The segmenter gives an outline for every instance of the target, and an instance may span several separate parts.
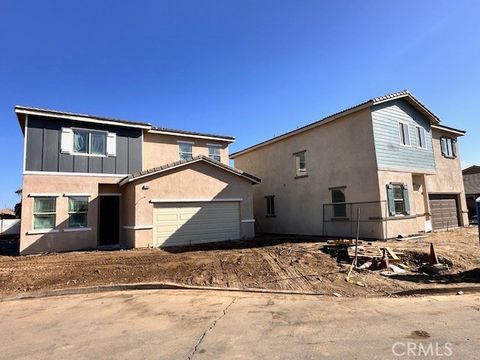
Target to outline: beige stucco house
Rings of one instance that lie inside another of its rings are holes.
[[[358,209],[360,213],[360,235],[365,238],[383,239],[417,234],[434,230],[468,225],[467,212],[461,171],[458,138],[464,135],[464,131],[442,125],[439,118],[407,90],[373,99],[282,135],[252,146],[231,155],[235,162],[235,166],[261,177],[262,183],[254,187],[254,209],[257,231],[269,233],[301,234],[337,236],[354,236]]]
[[[229,166],[228,146],[234,141],[233,137],[153,127],[150,123],[134,122],[82,114],[17,106],[15,111],[25,138],[20,245],[20,254],[100,248],[158,247],[195,244],[207,242],[254,238],[254,228],[252,185],[261,182],[257,177]]]

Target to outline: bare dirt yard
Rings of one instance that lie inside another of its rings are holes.
[[[348,283],[345,279],[351,262],[345,249],[328,250],[325,239],[301,237],[271,237],[263,236],[249,242],[230,242],[190,248],[163,250],[157,249],[145,249],[59,253],[30,256],[0,256],[0,296],[10,296],[15,294],[43,290],[101,285],[149,282],[169,282],[191,285],[202,285],[229,288],[257,288],[314,292],[331,295],[335,292],[344,296],[388,296],[395,292],[425,287],[438,287],[480,284],[480,251],[477,228],[467,228],[435,233],[427,237],[400,241],[395,240],[371,242],[374,246],[383,247],[387,246],[399,252],[400,262],[408,266],[408,272],[387,277],[373,270],[354,271],[353,276],[357,282],[361,282],[364,286]],[[425,274],[419,267],[427,261],[431,241],[441,261],[449,265],[449,270],[433,276]]]

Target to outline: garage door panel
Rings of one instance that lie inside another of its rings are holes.
[[[239,202],[206,202],[204,203],[185,203],[157,204],[154,208],[154,244],[157,246],[167,246],[186,245],[200,243],[238,239],[240,236],[240,227]]]
[[[441,229],[451,227],[455,227],[459,225],[458,211],[457,206],[457,199],[456,195],[446,194],[437,194],[429,196],[430,206],[432,217],[432,223],[433,229]]]

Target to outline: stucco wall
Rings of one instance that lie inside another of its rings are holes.
[[[150,133],[146,131],[144,133],[144,142],[143,146],[144,158],[143,168],[144,170],[174,162],[179,160],[179,148],[178,141],[195,142],[192,146],[192,156],[204,155],[208,157],[208,149],[207,144],[216,144],[221,145],[220,151],[221,161],[222,162],[228,165],[229,161],[228,156],[228,143],[214,140],[197,139],[188,137],[181,137]]]
[[[135,195],[135,207],[134,222],[127,225],[153,226],[153,210],[154,204],[149,201],[155,199],[170,200],[187,199],[191,200],[206,199],[234,199],[241,198],[240,207],[240,216],[242,220],[253,219],[253,206],[252,185],[250,181],[206,163],[202,162],[197,162],[190,165],[175,169],[163,174],[145,178],[123,186],[125,195],[133,191]],[[152,246],[153,229],[126,230],[134,233],[135,247],[143,247]],[[246,239],[254,237],[254,223],[241,223],[241,237]],[[131,220],[131,214],[125,217]]]
[[[461,137],[457,140],[457,157],[452,159],[444,157],[441,152],[440,139],[441,136],[454,137],[451,133],[447,133],[437,129],[433,129],[433,146],[437,171],[435,175],[426,176],[426,188],[429,193],[454,193],[459,195],[461,210],[460,208],[461,222],[462,225],[468,225],[468,213],[464,189],[463,177],[461,168],[460,153],[461,155],[460,146]]]
[[[379,194],[371,115],[370,110],[366,109],[330,122],[299,134],[235,157],[235,167],[254,174],[262,179],[261,184],[254,186],[254,210],[259,232],[322,235],[323,204],[332,203],[330,187],[346,186],[346,202],[379,201]],[[308,177],[296,178],[295,152],[306,150],[306,165]],[[275,217],[266,217],[266,196],[275,195]],[[362,231],[363,236],[373,237],[380,236],[378,224],[365,225]]]
[[[115,184],[120,178],[108,177],[74,176],[36,175],[24,175],[22,197],[22,209],[20,241],[20,253],[25,254],[52,251],[66,251],[95,248],[97,246],[98,224],[98,197],[99,183],[106,184]],[[56,205],[56,227],[57,233],[37,234],[26,234],[33,229],[33,206],[34,198],[29,196],[29,194],[40,194],[58,194]],[[68,232],[64,231],[68,226],[68,197],[64,196],[65,193],[73,193],[90,194],[89,201],[88,226],[92,229],[88,231]]]

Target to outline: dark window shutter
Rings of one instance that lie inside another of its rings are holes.
[[[405,213],[406,215],[410,215],[410,205],[409,201],[408,186],[406,185],[404,185],[402,186],[403,192],[404,205]]]
[[[456,157],[457,157],[457,141],[456,139],[452,139],[452,148],[453,156]]]
[[[395,212],[395,208],[394,197],[393,188],[392,184],[387,184],[387,197],[389,213],[390,216],[394,216],[396,214]]]
[[[446,139],[443,137],[440,138],[441,152],[444,157],[446,154]]]

